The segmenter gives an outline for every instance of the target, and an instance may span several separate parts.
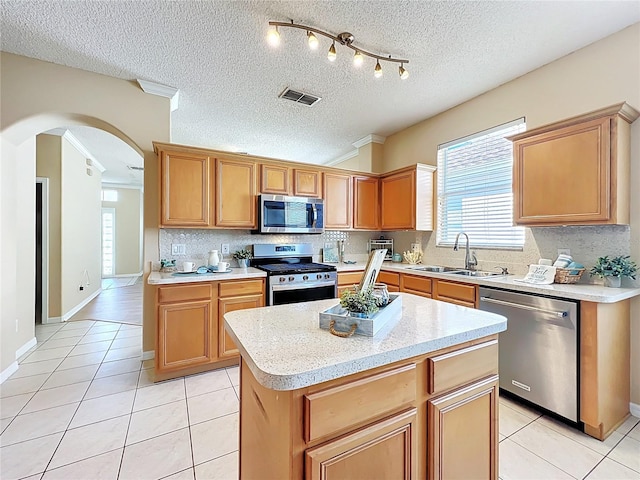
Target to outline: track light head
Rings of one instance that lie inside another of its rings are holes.
[[[280,36],[277,25],[273,28],[269,29],[267,36],[267,40],[269,44],[273,47],[277,47],[280,43]]]
[[[308,44],[310,48],[310,49],[315,50],[319,47],[319,42],[317,38],[314,34],[313,32],[309,31],[307,33],[308,40]]]
[[[399,68],[399,74],[401,79],[404,80],[408,78],[409,77],[409,73],[403,66],[403,64],[401,64],[401,66]]]
[[[363,61],[363,57],[361,53],[357,50],[356,51],[353,60],[354,66],[359,67],[362,65]]]
[[[335,46],[335,41],[330,47],[327,55],[328,59],[328,60],[332,62],[336,60],[337,56]]]
[[[374,71],[374,76],[375,78],[379,78],[382,77],[383,73],[382,67],[381,66],[378,59]]]

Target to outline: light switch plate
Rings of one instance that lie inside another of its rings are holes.
[[[571,249],[565,248],[558,248],[557,251],[558,255],[564,254],[565,255],[571,255],[570,250]]]
[[[173,244],[172,242],[171,247],[171,251],[172,255],[186,255],[186,244]]]

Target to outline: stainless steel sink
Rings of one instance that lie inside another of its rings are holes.
[[[425,265],[409,267],[407,268],[411,270],[422,271],[444,273],[462,270],[458,267],[449,267],[443,266]]]
[[[468,276],[479,277],[483,277],[502,276],[503,274],[495,272],[483,271],[461,270],[446,272],[455,275]]]

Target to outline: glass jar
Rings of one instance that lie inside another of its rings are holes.
[[[389,293],[386,284],[382,283],[375,283],[373,287],[373,294],[376,300],[377,306],[381,308],[386,306],[389,303],[390,299]]]

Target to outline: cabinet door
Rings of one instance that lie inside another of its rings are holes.
[[[160,151],[161,160],[160,175],[161,226],[170,227],[207,227],[212,226],[212,206],[211,183],[212,170],[211,159],[205,155],[175,153]]]
[[[606,117],[539,134],[514,142],[514,223],[526,225],[547,224],[606,223],[611,214],[611,164],[610,117]]]
[[[343,175],[331,173],[324,173],[324,212],[325,228],[330,229],[351,229],[351,224],[352,199],[351,192],[351,179],[350,175]]]
[[[381,229],[385,230],[402,229],[414,229],[416,216],[416,191],[415,170],[411,170],[380,179],[381,207]]]
[[[217,359],[217,332],[214,326],[214,314],[210,300],[199,301],[183,302],[172,304],[162,304],[158,306],[158,355],[157,368],[161,371],[178,369],[207,364]]]
[[[256,165],[252,163],[221,159],[217,159],[216,168],[216,227],[256,228],[256,177],[255,173]]]
[[[377,178],[367,177],[353,177],[353,193],[354,197],[353,206],[353,229],[376,230],[380,229],[379,198],[379,182]]]
[[[320,198],[322,193],[321,178],[321,172],[308,170],[294,169],[293,172],[294,176],[293,191],[294,196],[311,197]]]
[[[233,311],[260,307],[264,306],[264,295],[255,295],[235,297],[223,298],[219,299],[218,303],[219,335],[219,357],[222,358],[237,356],[239,353],[237,348],[233,341],[224,328],[224,314]]]
[[[385,479],[404,480],[415,479],[417,474],[416,469],[416,408],[394,416],[309,450],[305,451],[305,480],[325,480],[358,478],[363,479]]]
[[[263,193],[278,195],[290,195],[290,169],[287,167],[263,164],[261,167],[261,171],[260,192]]]
[[[430,479],[498,479],[498,379],[497,375],[442,396],[427,401],[428,421],[428,466]]]

